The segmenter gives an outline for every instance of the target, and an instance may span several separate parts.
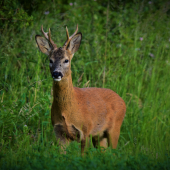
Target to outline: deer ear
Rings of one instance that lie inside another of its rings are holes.
[[[74,54],[77,50],[78,50],[81,43],[82,35],[81,33],[78,33],[71,39],[68,49],[71,53],[73,56]]]
[[[35,36],[36,42],[37,44],[41,52],[42,52],[47,55],[50,55],[51,48],[49,43],[45,38],[38,35]]]

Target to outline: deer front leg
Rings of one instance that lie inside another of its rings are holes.
[[[84,154],[84,150],[87,150],[89,147],[89,137],[86,137],[82,139],[81,142],[81,153],[83,157]]]
[[[60,124],[56,125],[54,125],[54,130],[56,137],[56,138],[59,142],[59,144],[61,147],[64,152],[64,148],[66,147],[63,147],[69,144],[69,139],[67,139],[67,135],[62,125]]]
[[[85,139],[82,139],[81,142],[81,154],[83,155],[84,154],[84,150],[86,142]]]

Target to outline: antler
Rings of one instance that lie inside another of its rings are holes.
[[[42,34],[43,33],[45,38],[48,40],[49,40],[55,50],[57,47],[57,46],[53,41],[51,38],[51,32],[49,27],[49,32],[47,33],[45,33],[43,29],[43,24],[41,27]],[[50,36],[47,35],[48,33],[49,35]]]
[[[63,46],[64,49],[66,49],[68,44],[69,44],[70,40],[74,37],[72,36],[75,36],[78,30],[78,25],[77,23],[76,30],[73,35],[72,34],[69,38],[69,35],[67,27],[66,28],[67,40]]]

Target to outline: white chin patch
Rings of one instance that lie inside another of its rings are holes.
[[[59,79],[54,79],[54,81],[61,81],[61,78],[57,78]]]
[[[54,78],[53,76],[54,81],[61,81],[61,76],[58,76],[58,78]]]

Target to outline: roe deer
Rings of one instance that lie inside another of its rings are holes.
[[[99,145],[103,147],[107,147],[107,143],[112,148],[116,148],[119,138],[121,125],[123,121],[126,111],[126,107],[125,103],[121,97],[113,91],[109,89],[99,88],[81,88],[73,87],[72,81],[71,70],[71,60],[74,54],[78,49],[80,45],[82,37],[81,32],[77,33],[78,29],[78,24],[76,30],[73,35],[69,37],[68,29],[66,28],[67,39],[63,46],[64,47],[57,48],[57,45],[53,41],[52,42],[50,28],[48,33],[44,33],[42,25],[41,30],[44,36],[36,35],[35,38],[38,46],[41,51],[42,52],[49,56],[50,65],[49,63],[51,73],[53,80],[53,102],[51,110],[51,120],[53,125],[57,140],[59,139],[59,144],[65,144],[70,141],[77,140],[81,142],[81,151],[83,155],[85,144],[86,138],[88,139],[91,135],[94,147],[97,147]]]

